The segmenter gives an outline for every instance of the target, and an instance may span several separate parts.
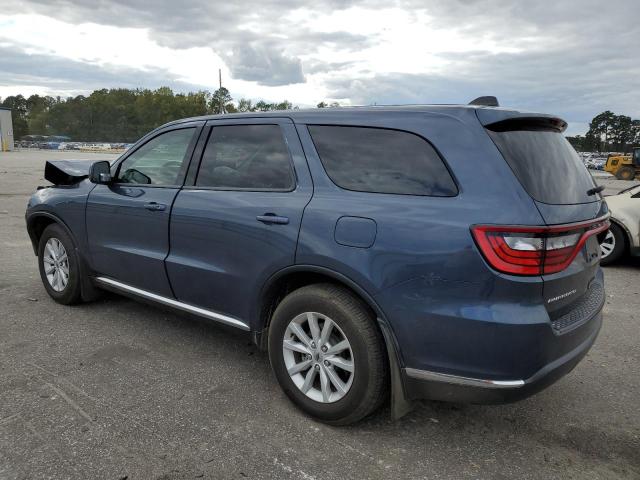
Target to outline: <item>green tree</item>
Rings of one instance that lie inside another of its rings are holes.
[[[629,144],[633,141],[632,120],[629,116],[621,115],[616,115],[615,114],[611,131],[611,142],[614,150],[622,151],[624,152],[629,150]]]
[[[631,142],[632,146],[640,146],[640,120],[632,120],[631,130],[632,134],[632,137]]]
[[[175,94],[169,87],[162,87],[155,90],[145,89],[97,89],[87,96],[81,95],[67,98],[33,95],[27,99],[20,95],[5,98],[0,105],[11,109],[13,113],[15,138],[19,139],[27,134],[56,135],[65,135],[76,141],[117,142],[133,142],[155,128],[170,121],[182,118],[199,116],[219,112],[222,104],[224,112],[249,111],[264,111],[294,108],[292,103],[286,100],[278,103],[268,103],[262,100],[254,105],[251,100],[240,99],[236,107],[228,90],[221,88],[212,94],[206,91]]]
[[[274,110],[289,110],[293,109],[293,104],[287,100],[284,100],[274,106]]]
[[[229,92],[225,87],[221,87],[214,92],[212,96],[210,107],[210,111],[213,113],[225,113],[227,105],[232,102],[232,98]]]
[[[597,147],[598,151],[609,150],[609,140],[615,119],[615,114],[612,112],[607,110],[594,117],[590,123],[590,127],[589,132],[593,138],[597,138],[600,140]]]
[[[2,103],[3,107],[11,109],[12,113],[13,127],[14,139],[18,140],[25,135],[29,134],[28,123],[28,106],[27,101],[21,94],[16,96],[8,96]]]
[[[329,108],[340,107],[340,105],[339,103],[334,101],[335,102],[328,103],[324,101],[321,102],[317,104],[317,108]]]
[[[591,146],[599,151],[612,151],[629,152],[633,146],[640,141],[640,121],[631,119],[631,117],[624,115],[617,115],[610,111],[605,111],[595,116],[591,122],[589,130],[585,136],[585,146]]]
[[[568,136],[566,137],[567,141],[571,144],[576,151],[586,151],[584,147],[585,147],[585,137],[584,137],[580,135],[575,135],[577,136]]]
[[[265,100],[261,100],[257,102],[256,102],[254,111],[260,111],[265,112],[271,110],[272,110],[272,104],[270,104],[264,101]]]
[[[251,100],[249,99],[242,98],[238,100],[237,111],[240,112],[250,112],[255,110],[255,108]]]

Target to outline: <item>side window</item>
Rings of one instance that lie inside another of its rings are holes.
[[[430,144],[421,137],[408,132],[378,128],[360,127],[310,125],[308,128],[322,163],[328,175],[335,184],[344,189],[367,192],[412,195],[445,196],[456,196],[457,188],[442,160]]]
[[[244,190],[292,190],[295,184],[291,165],[289,152],[279,125],[234,125],[214,127],[204,151],[196,182],[196,186]]]
[[[123,161],[119,167],[116,182],[121,183],[146,184],[153,185],[176,185],[191,140],[196,129],[191,127],[186,129],[173,130],[163,133],[149,141]]]

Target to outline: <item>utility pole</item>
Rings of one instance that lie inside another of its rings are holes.
[[[223,99],[220,99],[220,105],[219,109],[220,109],[219,113],[222,114],[226,113],[224,104]],[[222,89],[221,70],[219,67],[219,87],[220,91]]]

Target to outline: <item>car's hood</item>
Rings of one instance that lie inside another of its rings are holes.
[[[618,209],[633,206],[635,209],[640,204],[639,199],[634,195],[640,193],[640,191],[629,191],[605,197],[605,199],[612,213]]]
[[[44,178],[55,185],[71,185],[79,182],[88,177],[91,165],[97,161],[95,160],[58,160],[54,161],[46,161]]]

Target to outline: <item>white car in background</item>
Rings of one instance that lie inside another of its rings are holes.
[[[611,214],[611,225],[601,244],[601,265],[607,265],[613,263],[624,255],[640,256],[640,185],[636,185],[623,190],[616,195],[608,196],[605,199]]]

